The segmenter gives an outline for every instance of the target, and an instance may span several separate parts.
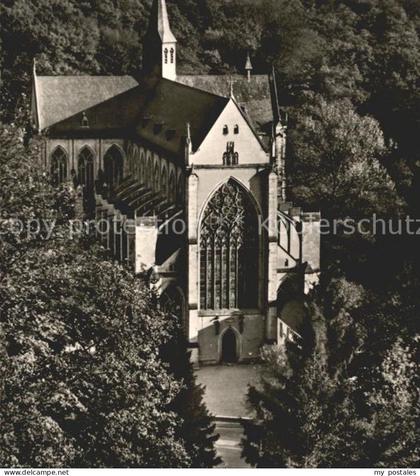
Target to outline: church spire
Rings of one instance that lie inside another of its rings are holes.
[[[171,30],[169,20],[166,3],[166,0],[155,0],[152,9],[152,16],[151,21],[154,22],[156,21],[158,31],[162,42],[165,43],[176,43],[176,39]]]
[[[167,9],[166,0],[154,0],[152,6],[148,29],[145,37],[144,46],[144,53],[143,62],[145,72],[149,74],[154,73],[161,77],[172,80],[176,80],[176,45],[177,41],[171,30]]]

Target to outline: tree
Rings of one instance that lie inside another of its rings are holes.
[[[3,466],[172,467],[190,465],[181,439],[175,435],[182,420],[168,408],[180,389],[178,382],[168,374],[158,355],[160,343],[170,337],[171,321],[153,310],[143,284],[127,271],[94,255],[94,249],[81,250],[79,246],[58,239],[46,248],[25,252],[24,260],[9,268],[6,280],[0,288],[2,300],[2,326],[8,358],[8,374],[5,380],[0,415],[3,430],[0,457]]]
[[[375,212],[379,214],[390,213],[398,207],[398,198],[395,193],[394,185],[381,163],[385,156],[386,150],[382,133],[379,124],[373,118],[359,116],[348,101],[330,102],[317,98],[312,105],[301,109],[297,118],[297,123],[291,134],[289,163],[290,167],[290,190],[296,200],[310,209],[322,209],[325,216],[332,217],[361,217],[368,216]]]
[[[366,313],[374,311],[368,305],[369,297],[360,286],[341,279],[334,280],[324,289],[316,291],[309,304],[311,320],[301,332],[302,340],[282,347],[265,350],[263,356],[267,366],[260,385],[249,390],[249,401],[257,415],[257,421],[246,424],[243,444],[244,454],[249,462],[260,467],[343,467],[414,466],[418,460],[418,438],[415,432],[418,410],[415,394],[418,383],[416,360],[418,338],[409,337],[404,340],[369,329],[371,319],[365,319]],[[391,341],[381,353],[371,350],[371,341],[377,340],[384,344]],[[389,315],[383,315],[383,321],[389,320]]]
[[[353,384],[344,370],[344,362],[348,363],[352,357],[342,347],[340,361],[332,358],[333,347],[329,336],[330,329],[321,309],[314,303],[308,303],[308,310],[312,321],[304,323],[299,341],[265,350],[263,356],[266,366],[266,371],[259,387],[250,388],[248,398],[257,415],[257,422],[245,424],[244,454],[248,462],[259,467],[317,467],[352,466],[345,460],[351,448],[345,448],[346,444],[345,436],[341,434],[343,426],[353,411],[352,403],[349,398]],[[346,307],[341,307],[341,332],[349,333],[353,323],[348,312],[355,306],[358,299],[347,301],[340,299]],[[343,283],[337,283],[339,289]]]
[[[101,250],[89,241],[70,239],[68,221],[55,205],[55,193],[21,145],[19,136],[10,127],[2,129],[2,166],[0,170],[2,221],[2,267],[0,278],[0,321],[2,358],[0,421],[1,427],[0,466],[167,467],[188,466],[192,463],[177,432],[183,421],[170,407],[180,390],[180,383],[169,374],[159,355],[160,346],[170,338],[174,323],[171,317],[155,310],[151,303],[147,287],[127,270],[105,259]],[[29,220],[56,220],[52,232],[47,235],[44,229],[27,236],[26,231],[9,229],[8,222],[18,218],[26,226]]]
[[[182,383],[182,388],[169,407],[182,418],[182,424],[178,427],[177,434],[185,443],[185,447],[191,460],[191,467],[208,468],[215,467],[221,463],[221,459],[216,454],[214,444],[220,435],[215,434],[215,426],[214,419],[210,414],[203,400],[204,392],[204,387],[197,383],[190,357],[190,353],[187,348],[187,343],[183,329],[179,326],[174,333],[174,337],[166,344],[162,350],[163,359],[169,363],[169,369],[176,379]]]

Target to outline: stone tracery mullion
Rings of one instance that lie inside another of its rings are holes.
[[[206,276],[206,282],[201,284],[202,295],[200,300],[202,308],[207,309],[239,308],[240,295],[239,291],[241,278],[239,274],[244,274],[244,268],[239,266],[242,254],[241,250],[246,250],[250,241],[249,235],[252,231],[249,219],[250,213],[249,204],[240,186],[229,181],[221,187],[210,200],[204,213],[201,228],[200,248],[205,251],[205,259],[202,264],[201,276]]]

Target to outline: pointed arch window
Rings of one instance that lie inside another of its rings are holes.
[[[218,189],[209,202],[204,212],[200,228],[200,307],[204,310],[251,308],[258,307],[258,233],[257,214],[248,194],[237,182],[231,180]]]
[[[175,316],[179,319],[183,319],[185,306],[184,297],[178,289],[171,285],[163,292],[160,298],[160,305],[162,310],[167,313]]]
[[[155,165],[154,174],[154,190],[157,192],[159,192],[160,182],[159,163],[159,161],[156,161]]]
[[[140,160],[138,172],[138,178],[140,182],[141,183],[143,184],[145,180],[145,156],[143,152],[141,152],[140,156]]]
[[[173,47],[170,50],[170,61],[172,65],[174,63],[175,51]]]
[[[153,164],[152,157],[150,154],[147,159],[147,164],[145,181],[146,185],[150,188],[153,188]]]
[[[123,176],[124,161],[122,152],[116,145],[112,145],[108,150],[105,155],[104,159],[104,163],[105,179],[109,190],[113,190],[119,185],[122,180]]]
[[[169,178],[168,191],[168,199],[169,197],[171,203],[175,203],[176,199],[176,190],[175,175],[173,171],[171,171],[170,174]]]
[[[140,174],[140,153],[136,146],[132,158],[132,166],[130,172],[131,175],[139,180]]]
[[[168,181],[167,175],[167,171],[166,167],[163,167],[162,171],[161,182],[161,190],[163,195],[166,195],[167,193],[168,185],[167,181]]]
[[[80,185],[84,186],[88,192],[92,192],[94,188],[94,154],[89,147],[85,146],[81,150],[79,154],[78,163],[78,178]]]
[[[164,63],[167,64],[168,62],[168,48],[165,48],[164,51]]]
[[[68,160],[68,154],[61,146],[57,146],[51,155],[51,175],[53,184],[57,186],[58,185],[65,182],[67,178]]]

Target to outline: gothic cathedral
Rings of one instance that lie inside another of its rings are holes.
[[[165,0],[154,0],[149,27],[144,42],[143,71],[137,76],[40,76],[34,70],[32,106],[35,129],[45,137],[44,162],[56,184],[70,182],[83,189],[84,201],[95,210],[98,237],[114,257],[138,273],[145,273],[161,304],[181,318],[192,349],[192,358],[197,365],[252,361],[258,358],[259,350],[265,343],[278,344],[297,337],[305,315],[302,295],[318,280],[320,252],[320,215],[316,212],[308,213],[286,201],[285,153],[287,124],[279,107],[274,72],[269,75],[253,75],[250,57],[246,58],[244,75],[177,75],[177,41],[171,30]]]

